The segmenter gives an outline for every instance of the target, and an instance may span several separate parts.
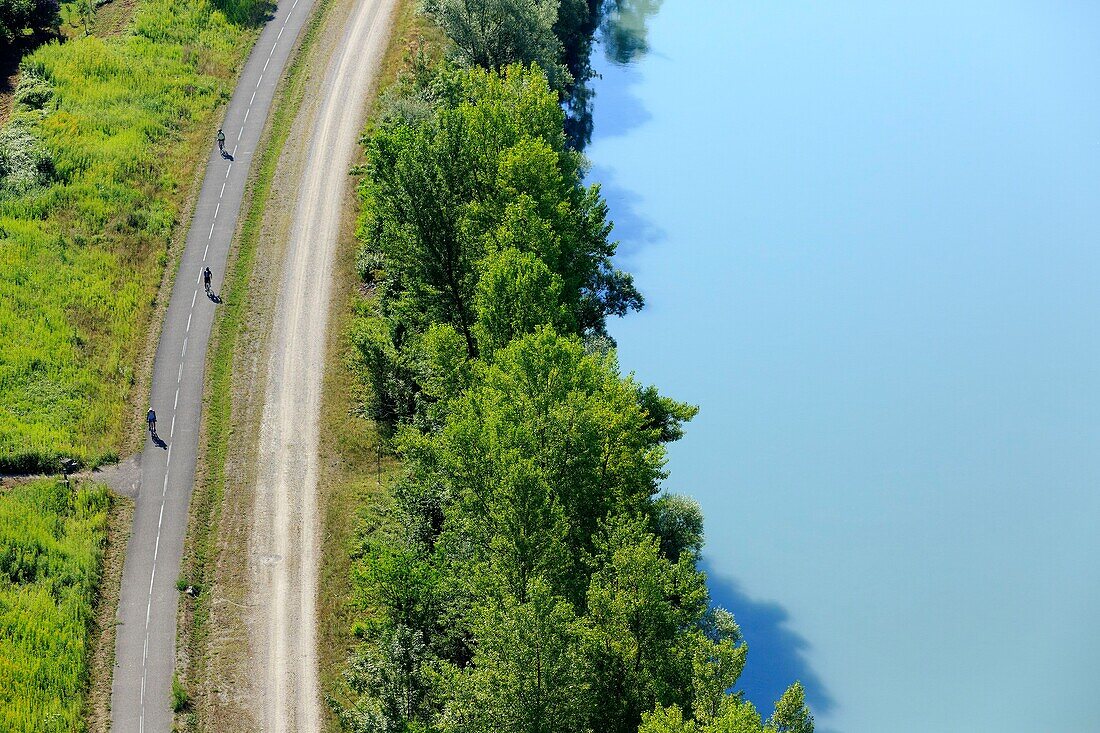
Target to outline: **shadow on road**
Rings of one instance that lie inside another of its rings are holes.
[[[160,436],[155,433],[152,436],[152,442],[159,448],[163,449],[167,449],[167,443],[160,438]]]

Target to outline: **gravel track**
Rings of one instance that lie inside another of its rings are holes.
[[[262,709],[260,723],[264,731],[320,732],[323,720],[317,661],[316,595],[317,591],[320,520],[317,501],[319,421],[332,271],[350,178],[348,172],[357,156],[365,103],[386,46],[394,0],[357,0],[348,17],[342,41],[330,59],[322,88],[309,95],[322,101],[302,114],[309,119],[307,137],[293,136],[287,145],[308,145],[284,260],[282,281],[275,308],[266,373],[265,401],[256,458],[257,465],[250,556],[259,560],[252,563],[253,617],[251,621],[256,693]]]

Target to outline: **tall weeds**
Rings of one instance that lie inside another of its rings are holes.
[[[141,0],[128,33],[106,39],[87,37],[43,46],[25,59],[12,117],[0,131],[0,473],[48,470],[64,455],[94,466],[116,455],[124,428],[123,414],[164,267],[169,261],[169,246],[180,231],[180,215],[193,167],[209,140],[198,132],[216,129],[215,114],[231,93],[233,75],[255,37],[255,25],[268,3],[257,0]],[[232,18],[218,7],[229,1]]]
[[[109,495],[103,487],[88,485],[72,490],[64,483],[53,479],[24,484],[0,496],[0,731],[81,731],[82,698],[87,675],[86,646],[105,539]]]

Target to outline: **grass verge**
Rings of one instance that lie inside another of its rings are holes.
[[[89,635],[94,619],[112,496],[105,487],[88,482],[69,483],[54,478],[22,483],[0,492],[0,729],[7,731],[69,731],[83,729],[83,699],[88,676]]]

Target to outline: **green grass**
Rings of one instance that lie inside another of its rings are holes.
[[[158,288],[178,236],[196,162],[203,160],[216,124],[214,117],[231,93],[234,75],[256,35],[253,20],[266,5],[260,0],[224,2],[238,24],[208,0],[140,0],[128,32],[105,39],[92,36],[41,47],[25,59],[12,117],[0,131],[0,344],[0,473],[51,470],[59,457],[68,456],[93,465],[114,458],[122,442],[127,400],[135,383]]]
[[[88,484],[69,489],[64,482],[50,479],[23,484],[0,494],[0,730],[16,733],[23,731],[73,731],[82,729],[82,705],[87,673],[86,648],[107,528],[109,496],[105,488]]]
[[[174,674],[172,684],[171,699],[173,712],[179,713],[184,711],[188,707],[189,701],[189,696],[186,689]]]

